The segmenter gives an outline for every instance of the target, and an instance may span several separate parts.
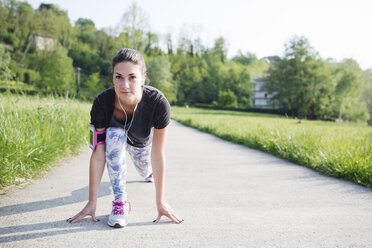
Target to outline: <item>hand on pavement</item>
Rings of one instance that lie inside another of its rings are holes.
[[[153,222],[154,222],[158,223],[163,215],[164,216],[165,216],[172,220],[174,222],[178,224],[182,223],[184,220],[179,217],[167,203],[163,202],[159,204],[157,204],[158,216]]]
[[[96,219],[95,213],[96,209],[96,205],[97,204],[88,202],[84,208],[77,214],[75,216],[68,219],[66,220],[69,221],[67,222],[74,223],[84,218],[85,216],[90,215],[95,222],[99,221],[100,220]]]

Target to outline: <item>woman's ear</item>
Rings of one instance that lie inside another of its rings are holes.
[[[143,76],[143,81],[141,85],[144,86],[145,83],[147,78],[147,74],[145,73]]]

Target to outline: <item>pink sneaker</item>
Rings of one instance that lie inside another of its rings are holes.
[[[152,173],[147,177],[146,176],[145,181],[148,182],[153,182],[153,177]]]
[[[112,227],[119,228],[126,226],[128,223],[128,216],[131,210],[131,206],[129,202],[128,201],[124,201],[124,202],[119,199],[114,200],[116,201],[112,201],[113,208],[111,213],[108,219],[108,225]]]

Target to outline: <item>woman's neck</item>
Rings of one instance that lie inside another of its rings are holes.
[[[135,103],[127,103],[122,101],[117,97],[116,96],[115,105],[116,106],[118,107],[116,108],[122,109],[120,108],[124,108],[124,110],[125,110],[127,114],[131,114],[133,113],[135,109],[137,104]]]

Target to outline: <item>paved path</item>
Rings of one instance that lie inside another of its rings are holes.
[[[75,224],[69,224],[65,220],[80,210],[85,205],[88,195],[88,163],[90,155],[89,149],[85,149],[79,156],[71,158],[45,176],[24,189],[15,189],[0,197],[0,247],[254,247],[372,247],[372,190],[344,181],[323,176],[307,168],[293,164],[263,153],[224,141],[218,138],[172,122],[170,130],[167,151],[168,164],[167,168],[166,195],[167,201],[185,221],[179,225],[171,223],[164,219],[162,223],[157,224],[150,222],[156,218],[153,184],[144,183],[130,162],[128,174],[128,195],[133,207],[128,226],[121,229],[110,228],[106,223],[111,207],[112,193],[106,169],[100,190],[97,208],[97,216],[101,221],[96,223],[87,218]]]

